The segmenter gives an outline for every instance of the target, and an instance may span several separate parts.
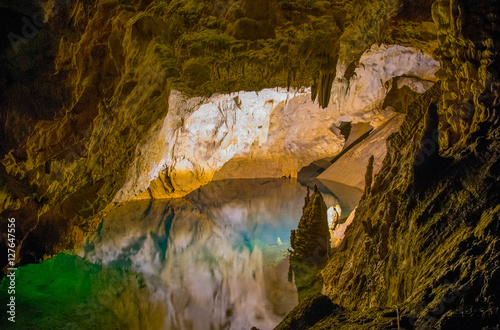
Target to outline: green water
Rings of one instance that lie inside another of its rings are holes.
[[[106,272],[101,265],[92,264],[75,255],[62,253],[49,260],[40,263],[20,267],[16,272],[16,286],[15,293],[16,309],[15,324],[8,322],[2,316],[2,328],[23,329],[41,329],[104,328],[114,328],[110,325],[119,323],[115,315],[110,311],[105,309],[94,294],[100,288],[104,289],[103,277]],[[5,279],[2,283],[2,305],[6,304],[8,298],[6,296],[8,283]]]

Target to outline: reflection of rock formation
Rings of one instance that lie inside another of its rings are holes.
[[[288,262],[284,257],[287,248],[286,235],[295,224],[300,213],[305,188],[292,181],[280,180],[242,180],[214,182],[188,196],[189,201],[184,199],[151,202],[137,201],[124,204],[113,211],[105,218],[99,230],[89,238],[81,253],[90,261],[117,267],[126,267],[143,274],[150,292],[151,302],[164,308],[164,327],[168,329],[205,329],[210,325],[214,328],[249,329],[252,325],[265,330],[275,326],[298,301],[295,286],[287,281]],[[283,241],[282,245],[275,244],[279,236]]]
[[[315,186],[313,195],[309,197],[309,189],[305,199],[305,204],[303,208],[303,214],[298,225],[298,229],[291,231],[290,243],[292,250],[290,250],[290,272],[293,272],[296,284],[299,294],[299,298],[303,298],[312,291],[320,291],[322,286],[322,281],[317,274],[325,265],[330,251],[330,234],[328,226],[327,213],[327,208],[317,187]],[[292,275],[289,272],[289,281]]]
[[[185,197],[203,213],[212,219],[218,219],[220,225],[231,226],[227,230],[232,232],[246,230],[245,225],[256,229],[253,235],[268,244],[275,244],[279,236],[283,243],[288,243],[289,229],[278,225],[282,221],[286,222],[290,229],[296,225],[301,216],[301,207],[306,188],[294,180],[282,179],[233,179],[229,180],[215,181],[194,191]],[[327,190],[323,195],[326,205],[331,206],[343,202]],[[246,222],[241,220],[246,218]]]
[[[237,91],[261,91],[279,86],[309,87],[317,75],[318,64],[332,82],[335,62],[324,63],[337,58],[349,68],[356,68],[360,56],[376,40],[423,47],[430,54],[433,47],[423,42],[432,38],[432,24],[421,24],[419,15],[410,18],[413,24],[407,24],[408,15],[400,10],[398,1],[384,2],[345,1],[334,4],[323,1],[238,1],[228,7],[226,0],[200,1],[185,0],[170,2],[157,0],[128,2],[75,0],[71,1],[49,1],[40,6],[37,1],[2,1],[3,42],[0,46],[2,61],[0,65],[1,79],[0,122],[1,194],[2,220],[14,215],[23,221],[18,226],[23,262],[38,260],[79,243],[89,230],[95,229],[91,218],[106,207],[124,187],[115,200],[126,199],[146,190],[154,178],[150,193],[155,197],[171,194],[173,188],[187,191],[206,182],[212,174],[201,159],[194,162],[176,147],[177,137],[187,133],[186,126],[194,110],[207,98],[193,97],[225,93],[229,104]],[[281,151],[294,149],[297,139],[289,136],[284,140],[291,145],[280,149],[281,157],[288,163],[281,167],[275,164],[277,158],[264,158],[270,173],[291,174],[297,165]],[[160,163],[164,156],[156,151],[160,141],[154,137],[163,134],[168,137],[168,151],[173,150],[178,154],[171,163]],[[346,107],[341,114],[328,110],[324,117],[352,116],[368,121],[380,114],[354,112]],[[393,14],[404,20],[405,24],[391,23],[391,39],[376,38],[389,21],[393,21]],[[36,17],[38,29],[26,35],[26,21]],[[325,56],[324,40],[333,42],[338,50]],[[11,44],[10,32],[17,34],[19,43]],[[144,167],[147,161],[136,161],[139,156],[156,164]],[[186,176],[183,171],[192,167],[193,172]],[[178,116],[179,108],[187,110]],[[322,91],[329,95],[330,89]]]
[[[14,326],[3,317],[0,321],[0,328],[5,329],[140,329],[151,330],[161,329],[163,324],[162,310],[161,305],[150,301],[151,293],[144,284],[144,279],[142,275],[132,271],[124,271],[90,263],[73,254],[61,253],[54,257],[36,264],[25,265],[18,268],[16,278],[16,302],[22,306],[18,308]],[[0,283],[0,299],[1,303],[9,299],[5,285],[8,279],[4,278]]]
[[[14,216],[24,220],[19,225],[19,236],[24,237],[29,231],[30,239],[21,239],[25,246],[19,255],[32,255],[35,260],[77,244],[96,227],[92,217],[112,202],[140,198],[180,197],[213,179],[294,176],[300,168],[314,160],[335,155],[343,148],[343,138],[335,127],[340,121],[365,122],[378,127],[393,111],[380,111],[379,99],[363,93],[370,92],[361,88],[352,88],[337,99],[350,98],[351,93],[374,104],[362,108],[346,103],[344,108],[334,104],[324,111],[310,100],[308,92],[294,93],[281,89],[254,89],[260,91],[215,95],[211,97],[189,96],[172,88],[172,76],[179,76],[179,70],[171,67],[171,46],[157,44],[158,40],[150,37],[162,30],[154,15],[144,17],[140,10],[132,14],[129,7],[110,3],[95,3],[92,18],[77,5],[72,14],[82,19],[76,35],[57,43],[60,50],[54,63],[54,70],[47,73],[52,85],[67,85],[65,101],[51,102],[54,112],[36,124],[31,123],[24,137],[15,143],[20,148],[5,147],[8,152],[1,162],[0,176],[10,178],[1,182],[0,204],[11,212],[3,217]],[[385,72],[387,63],[373,60],[380,54],[391,54],[391,77],[404,72],[397,65],[421,63],[423,71],[414,70],[411,74],[424,75],[432,63],[429,58],[403,47],[387,47],[387,52],[371,52],[372,69],[356,71],[363,83],[372,72]],[[183,67],[190,77],[186,83],[190,85],[200,64],[195,61]],[[70,11],[59,18],[70,25],[72,21]],[[55,88],[44,88],[32,94],[50,94]],[[23,117],[14,109],[15,117]],[[23,92],[13,99],[22,99]],[[88,54],[93,54],[92,59],[88,61]]]

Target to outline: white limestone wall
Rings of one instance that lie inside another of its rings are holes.
[[[126,183],[113,199],[118,202],[134,198],[150,198],[144,192],[162,172],[162,184],[151,185],[150,191],[155,190],[152,195],[164,197],[179,197],[215,179],[236,178],[295,176],[302,167],[315,160],[334,156],[342,150],[345,140],[334,127],[343,121],[366,122],[377,128],[395,114],[391,109],[382,109],[383,102],[392,85],[392,78],[399,77],[398,87],[407,86],[420,93],[424,92],[437,80],[435,74],[440,64],[417,49],[395,45],[375,45],[360,57],[359,66],[349,81],[344,76],[346,66],[340,63],[337,72],[337,78],[332,89],[332,102],[325,110],[310,100],[310,92],[307,88],[300,92],[290,92],[283,88],[267,89],[257,92],[241,92],[204,98],[200,97],[188,98],[176,91],[171,92],[167,116],[153,128],[136,149],[134,162],[129,170]]]

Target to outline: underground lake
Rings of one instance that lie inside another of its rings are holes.
[[[307,188],[295,179],[282,178],[278,179],[239,179],[214,181],[182,198],[159,200],[140,200],[123,203],[105,216],[95,232],[91,233],[79,248],[61,253],[52,258],[39,263],[17,267],[18,325],[22,328],[55,329],[107,328],[166,329],[249,329],[254,326],[260,329],[273,329],[298,303],[297,288],[288,281],[290,237],[290,230],[296,227],[302,213]],[[318,181],[327,207],[339,205],[348,216],[361,194],[361,190],[335,183],[333,192]],[[8,285],[8,277],[2,281],[2,303],[7,299],[4,288]],[[29,313],[31,317],[23,317],[22,313]]]

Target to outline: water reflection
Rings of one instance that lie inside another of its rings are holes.
[[[169,329],[248,329],[255,326],[261,329],[272,329],[299,302],[295,286],[287,281],[288,261],[286,254],[289,244],[290,230],[296,227],[301,215],[306,189],[294,180],[268,179],[219,180],[199,189],[182,199],[155,201],[138,201],[125,204],[117,208],[105,217],[98,230],[89,237],[80,254],[92,263],[127,269],[144,275],[149,297],[156,309],[162,308],[163,327]],[[328,206],[340,203],[331,193],[325,193],[325,200]],[[117,307],[110,303],[111,310]]]
[[[275,179],[248,179],[212,182],[182,199],[129,202],[115,209],[104,218],[97,231],[91,234],[78,251],[60,254],[42,262],[19,267],[16,273],[16,300],[19,304],[18,328],[68,329],[249,329],[254,326],[262,330],[274,328],[298,302],[297,292],[294,284],[288,282],[289,263],[286,254],[289,247],[290,230],[296,227],[302,213],[306,188],[295,181]],[[348,204],[336,198],[333,193],[323,190],[323,196],[328,207],[339,203],[343,210],[348,209]],[[0,303],[8,300],[5,280],[0,283]]]

